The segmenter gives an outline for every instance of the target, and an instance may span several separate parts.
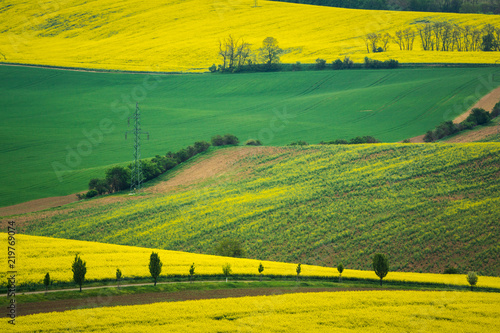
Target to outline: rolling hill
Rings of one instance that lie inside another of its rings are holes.
[[[237,38],[241,37],[251,44],[254,50],[259,48],[266,37],[271,36],[277,39],[282,47],[293,50],[281,59],[285,62],[294,63],[298,61],[312,64],[318,57],[330,61],[348,56],[359,62],[368,54],[361,36],[371,33],[393,33],[397,30],[413,27],[420,23],[439,20],[482,28],[487,23],[499,26],[500,17],[491,15],[454,14],[360,10],[260,1],[258,7],[252,7],[255,1],[218,1],[196,0],[181,1],[99,0],[84,1],[74,0],[43,2],[35,0],[24,1],[4,0],[0,6],[0,62],[51,65],[69,67],[152,71],[205,71],[214,63],[218,63],[218,41],[231,34]],[[378,59],[394,58],[401,62],[482,63],[496,63],[500,57],[496,52],[429,52],[421,51],[417,41],[413,51],[400,51],[398,46],[393,43],[387,52],[371,54]]]
[[[361,135],[371,135],[385,142],[397,141],[424,133],[445,120],[451,120],[499,84],[492,76],[500,70],[493,68],[446,68],[258,73],[235,75],[141,75],[110,73],[88,73],[47,69],[0,66],[0,88],[2,100],[0,132],[1,148],[0,173],[4,175],[0,200],[0,207],[40,198],[71,194],[85,189],[90,178],[103,176],[107,166],[132,160],[132,140],[125,141],[124,134],[127,129],[127,117],[132,114],[137,100],[141,104],[143,130],[150,132],[150,139],[142,144],[142,157],[148,157],[178,150],[201,140],[208,140],[216,134],[233,133],[244,143],[249,138],[259,139],[266,145],[284,145],[297,140],[305,140],[310,143],[341,138],[348,139]]]
[[[457,267],[462,271],[474,270],[487,275],[499,276],[498,250],[499,185],[498,178],[500,144],[496,143],[476,143],[472,144],[385,144],[346,146],[314,146],[299,148],[258,148],[244,147],[219,150],[200,158],[167,182],[161,182],[147,189],[142,196],[115,195],[46,211],[15,217],[22,233],[202,253],[212,253],[216,242],[225,237],[237,238],[242,242],[250,258],[331,266],[341,261],[350,269],[371,269],[371,256],[377,252],[388,253],[392,270],[441,273],[449,266]],[[210,172],[215,167],[218,172]]]

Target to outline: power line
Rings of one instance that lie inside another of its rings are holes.
[[[142,167],[141,158],[141,134],[147,134],[147,140],[149,140],[149,132],[143,132],[141,128],[140,117],[140,110],[136,102],[136,107],[135,114],[128,118],[128,126],[130,126],[130,120],[133,119],[134,121],[134,126],[132,130],[126,131],[125,135],[125,139],[127,139],[127,133],[133,133],[135,137],[134,144],[134,162],[131,174],[131,183],[130,192],[133,193],[139,192],[142,187],[143,179]]]

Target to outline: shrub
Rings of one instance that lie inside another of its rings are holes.
[[[352,68],[354,64],[352,60],[347,56],[346,56],[343,61],[343,67],[344,69],[348,69]]]
[[[211,142],[212,146],[223,146],[224,144],[224,140],[222,136],[218,135],[215,136],[211,138]]]
[[[244,257],[245,252],[239,240],[233,239],[224,239],[218,243],[215,249],[215,253],[220,256],[233,257],[237,257],[239,258]]]
[[[457,268],[453,267],[449,267],[445,269],[443,273],[446,274],[459,274],[459,270]]]
[[[478,125],[482,125],[487,123],[491,121],[491,117],[489,113],[483,109],[481,108],[474,108],[469,115],[466,120],[467,121],[472,122]]]
[[[302,68],[302,64],[298,61],[294,64],[292,64],[292,71],[300,71]]]
[[[209,67],[209,71],[213,73],[217,71],[217,67],[214,63],[213,65]]]
[[[315,68],[319,70],[322,70],[326,68],[326,60],[319,58],[317,60],[316,58]]]
[[[476,125],[474,124],[476,123],[465,120],[458,125],[459,130],[466,130],[471,129]]]
[[[424,142],[432,142],[436,140],[435,134],[434,131],[430,130],[428,131],[427,131],[423,138]]]
[[[96,190],[92,189],[92,190],[87,191],[85,195],[85,198],[88,199],[92,198],[98,195],[98,192]]]
[[[308,143],[307,142],[302,140],[298,140],[298,141],[290,143],[289,145],[292,146],[301,146],[308,145]]]
[[[491,118],[494,118],[500,115],[500,102],[499,102],[497,103],[496,103],[491,112]]]
[[[344,68],[344,64],[343,64],[342,60],[338,59],[336,59],[332,64],[333,69],[336,70],[340,70]]]
[[[225,146],[226,145],[237,145],[239,144],[239,140],[235,135],[229,134],[225,134],[223,138]]]
[[[194,147],[196,151],[196,153],[201,153],[207,151],[210,146],[210,145],[208,142],[204,141],[198,141],[194,143]]]
[[[250,139],[246,141],[245,145],[257,146],[261,146],[262,144],[260,140],[259,140]]]

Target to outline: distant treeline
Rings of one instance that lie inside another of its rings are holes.
[[[324,6],[345,8],[360,9],[388,10],[403,11],[441,12],[458,13],[469,13],[500,14],[500,2],[488,0],[400,0],[271,0],[274,1],[305,4]]]

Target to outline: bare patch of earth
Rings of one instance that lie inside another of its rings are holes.
[[[192,165],[181,170],[174,176],[170,179],[145,189],[145,193],[154,194],[159,194],[185,188],[217,177],[226,176],[235,177],[239,174],[244,174],[243,169],[250,164],[249,158],[260,156],[268,156],[283,153],[299,153],[301,150],[283,147],[262,147],[240,147],[221,149],[210,156],[197,162]],[[31,201],[19,204],[0,208],[0,216],[16,215],[37,212],[45,209],[59,207],[79,200],[75,194],[65,196],[45,198]],[[128,197],[120,196],[105,196],[100,198],[89,201],[84,201],[77,207],[53,211],[41,212],[32,216],[25,216],[16,218],[16,223],[22,223],[37,219],[65,213],[77,209],[83,209],[98,205],[98,206],[135,199],[144,198],[144,196],[132,196]]]
[[[278,295],[292,293],[325,292],[352,291],[385,290],[381,288],[320,288],[298,287],[296,288],[242,288],[228,289],[206,290],[190,290],[174,292],[166,292],[144,293],[128,295],[91,297],[82,299],[71,299],[51,301],[47,301],[19,304],[16,309],[18,316],[22,316],[39,313],[59,312],[77,309],[115,306],[124,305],[132,305],[149,304],[159,302],[171,302],[192,300],[213,299],[253,296]]]
[[[500,87],[495,89],[481,99],[466,112],[455,118],[453,122],[457,124],[465,120],[474,108],[482,108],[490,113],[496,103],[500,101]],[[488,137],[495,134],[497,129],[493,130],[493,128],[487,127],[471,132],[464,135],[458,135],[458,136],[446,141],[447,142],[472,142],[487,138]],[[409,139],[411,143],[424,143],[423,139],[425,135],[421,135]]]

